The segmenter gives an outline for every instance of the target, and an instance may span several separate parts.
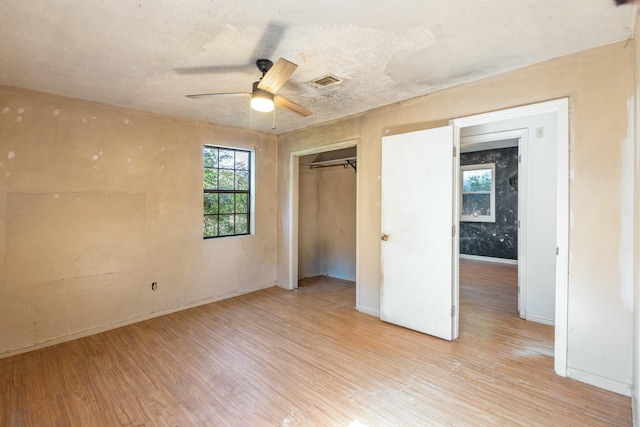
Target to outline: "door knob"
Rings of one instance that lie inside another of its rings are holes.
[[[384,241],[388,241],[389,239],[389,235],[385,234],[384,233],[381,237],[381,240]]]

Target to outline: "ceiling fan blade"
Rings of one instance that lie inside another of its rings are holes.
[[[258,84],[258,88],[274,94],[287,81],[298,66],[295,64],[282,58],[280,58],[264,76]]]
[[[271,58],[279,45],[288,27],[283,22],[275,21],[270,21],[267,26],[263,31],[261,37],[257,43],[253,52],[250,56],[250,58]]]
[[[186,95],[186,97],[194,99],[206,98],[221,97],[232,97],[243,96],[247,97],[251,95],[251,93],[249,92],[236,92],[232,93],[218,93],[202,94]]]
[[[309,110],[294,102],[287,98],[280,95],[274,95],[274,104],[278,107],[299,115],[304,117],[308,117],[312,114]]]

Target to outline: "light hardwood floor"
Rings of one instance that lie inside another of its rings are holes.
[[[476,262],[463,261],[461,271],[461,337],[453,344],[389,324],[355,311],[355,284],[321,277],[304,280],[296,293],[274,288],[176,313],[38,351],[0,360],[0,426],[378,426],[495,425],[547,426],[631,425],[630,399],[553,374],[553,328],[518,319],[514,267],[496,264],[493,269]]]

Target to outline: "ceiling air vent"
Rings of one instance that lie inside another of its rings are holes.
[[[329,74],[320,78],[310,81],[309,84],[313,86],[318,88],[322,88],[333,85],[341,83],[343,80],[333,75]]]

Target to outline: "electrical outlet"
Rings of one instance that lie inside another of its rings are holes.
[[[157,290],[157,282],[152,282],[151,286],[151,290],[153,291]]]

